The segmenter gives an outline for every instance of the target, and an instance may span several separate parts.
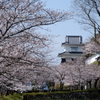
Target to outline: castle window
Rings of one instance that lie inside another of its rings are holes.
[[[65,60],[67,59],[63,58],[61,59],[61,63],[63,63],[67,61]]]

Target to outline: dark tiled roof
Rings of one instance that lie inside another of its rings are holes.
[[[83,54],[83,52],[61,52],[63,53],[59,53],[58,56],[59,56],[63,54]]]
[[[62,43],[62,45],[66,45],[64,44],[69,45],[85,45],[82,43],[74,44],[66,42]]]

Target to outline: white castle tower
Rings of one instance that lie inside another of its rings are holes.
[[[82,36],[67,36],[65,37],[65,41],[66,42],[62,43],[62,45],[64,48],[64,52],[63,53],[59,53],[58,56],[61,57],[61,63],[66,62],[72,60],[73,60],[78,57],[83,55],[83,50],[84,44],[82,42]]]

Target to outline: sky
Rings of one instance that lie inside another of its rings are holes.
[[[83,42],[85,42],[89,39],[90,35],[91,34],[87,31],[85,31],[83,26],[79,24],[76,20],[72,19],[68,20],[65,20],[67,21],[57,23],[53,25],[47,26],[46,29],[47,27],[47,31],[42,31],[46,34],[50,34],[52,37],[53,43],[50,49],[52,49],[52,53],[51,54],[54,59],[54,63],[55,61],[58,65],[60,62],[60,58],[58,57],[58,53],[60,53],[64,51],[63,47],[61,47],[61,42],[62,44],[65,40],[65,36],[68,35],[81,35],[83,38]],[[48,8],[55,10],[66,11],[70,13],[71,11],[72,13],[72,1],[74,0],[42,0],[45,4],[47,9]]]

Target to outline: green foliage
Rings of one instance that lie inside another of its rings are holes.
[[[28,95],[33,96],[44,95],[57,94],[67,94],[71,93],[69,94],[74,93],[78,93],[87,92],[91,92],[100,91],[100,89],[88,89],[86,90],[79,90],[67,91],[58,91],[46,92],[36,92],[28,93],[24,93],[22,94],[23,96]]]
[[[65,85],[63,86],[63,90],[68,90],[69,92],[69,89],[70,91],[69,86]]]
[[[21,94],[23,95],[19,94],[15,94],[6,96],[0,96],[0,100],[23,100],[24,95],[25,96],[28,96],[29,98],[29,100],[40,100],[41,97],[41,100],[63,100],[65,99],[61,97],[63,96],[67,98],[67,95],[73,94],[77,95],[81,93],[85,93],[86,91],[86,95],[88,92],[88,94],[92,93],[95,97],[96,94],[98,96],[99,91],[100,93],[100,89],[96,90],[98,89],[91,89],[87,90],[80,90],[66,91],[60,91],[46,92],[40,92],[26,93]],[[73,100],[75,99],[70,99]]]
[[[24,97],[19,94],[14,94],[12,95],[4,96],[0,96],[0,100],[22,100],[23,98]]]
[[[100,100],[100,94],[99,96],[100,90],[92,89],[90,90],[81,90],[67,91],[60,91],[46,92],[31,93],[25,93],[23,94],[24,100]]]
[[[93,64],[100,64],[98,63],[100,62],[97,61],[93,62]]]
[[[60,84],[56,84],[55,87],[56,90],[59,90],[60,88]]]
[[[55,83],[52,81],[47,81],[46,84],[47,85],[49,89],[54,89]]]
[[[92,56],[94,54],[86,54],[85,57],[88,58]]]

